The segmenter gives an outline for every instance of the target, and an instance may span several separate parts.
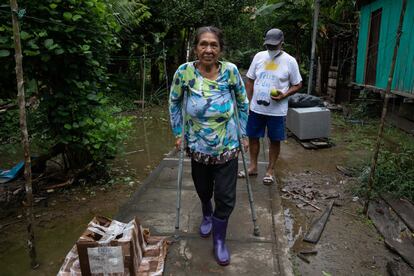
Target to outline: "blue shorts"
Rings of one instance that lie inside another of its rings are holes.
[[[271,141],[282,141],[286,139],[285,124],[286,126],[286,116],[271,116],[259,114],[251,111],[249,113],[246,132],[249,138],[260,138],[265,136],[265,130],[267,127],[267,135]]]

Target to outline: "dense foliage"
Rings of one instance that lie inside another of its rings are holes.
[[[66,153],[70,153],[70,167],[82,166],[91,161],[99,162],[115,153],[117,143],[124,137],[129,120],[112,116],[113,109],[106,105],[107,95],[110,91],[110,84],[108,80],[107,66],[111,53],[120,47],[116,33],[120,31],[121,27],[115,17],[109,1],[83,0],[50,0],[48,1],[20,1],[20,8],[25,10],[21,23],[21,35],[24,60],[24,72],[28,97],[35,97],[40,103],[35,112],[43,119],[34,133],[42,133],[42,138],[51,141],[56,145],[63,143]],[[2,87],[1,98],[13,98],[15,83],[12,34],[10,14],[1,13],[0,38],[2,72],[0,82]],[[2,5],[3,12],[7,5]]]

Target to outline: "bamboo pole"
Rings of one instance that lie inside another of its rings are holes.
[[[191,28],[189,28],[188,31],[187,36],[187,40],[186,55],[186,62],[188,62],[190,57],[190,53],[191,49],[190,50],[190,45],[191,41],[190,43],[191,33]]]
[[[315,51],[316,45],[317,29],[318,21],[320,6],[320,0],[315,0],[314,7],[313,27],[312,37],[311,56],[310,64],[309,77],[307,90],[307,94],[311,94],[311,92],[313,81],[313,73],[314,69]]]
[[[164,61],[163,59],[164,70],[166,85],[166,89],[168,95],[169,92],[169,85],[167,69],[166,60],[166,54],[165,45],[163,41],[163,55]]]
[[[396,60],[401,37],[402,33],[402,29],[404,17],[406,9],[406,0],[402,0],[402,7],[399,22],[396,39],[396,43],[394,49],[390,71],[384,97],[384,101],[377,139],[371,164],[367,190],[366,195],[366,200],[364,206],[364,214],[367,215],[368,211],[369,202],[371,197],[372,192],[375,173],[376,170],[378,157],[381,144],[384,126],[390,92],[394,74]]]
[[[22,137],[22,141],[24,152],[25,164],[24,175],[26,182],[25,186],[26,196],[26,201],[24,205],[27,223],[27,233],[28,231],[27,244],[32,268],[37,268],[38,264],[36,258],[35,240],[33,226],[34,221],[33,208],[32,179],[31,167],[30,146],[29,142],[26,117],[25,102],[24,79],[23,75],[22,56],[19,25],[17,13],[18,13],[18,7],[17,0],[10,0],[10,4],[12,13],[12,19],[14,40],[15,54],[17,87],[18,92],[17,96],[18,100],[20,119],[20,126]]]
[[[142,110],[144,110],[145,104],[145,89],[146,73],[146,64],[145,66],[146,58],[146,44],[144,47],[143,60],[142,59],[143,68],[143,72],[142,89]]]

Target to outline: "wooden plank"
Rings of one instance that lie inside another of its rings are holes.
[[[319,240],[327,222],[330,215],[333,207],[334,201],[331,201],[331,202],[326,209],[319,219],[315,220],[311,227],[306,235],[303,240],[307,242],[313,243],[317,243]]]
[[[398,238],[401,232],[406,228],[404,224],[398,217],[398,216],[392,213],[385,202],[382,199],[377,201],[371,201],[368,210],[368,215],[374,224],[380,234],[386,239],[391,239]]]
[[[377,229],[381,234],[384,238],[384,242],[387,247],[401,256],[410,266],[414,268],[414,240],[411,233],[403,222],[386,203],[382,199],[377,201],[371,201],[368,210],[368,215]]]
[[[413,269],[414,267],[414,240],[411,236],[407,236],[398,240],[390,239],[385,239],[385,245],[391,250],[395,252],[401,256]]]
[[[406,263],[402,262],[392,261],[388,261],[386,266],[389,276],[414,276],[414,269],[408,266]]]
[[[374,86],[370,85],[362,84],[353,82],[349,83],[355,87],[353,88],[360,89],[364,89],[364,88],[374,92],[383,94],[385,90],[384,88]],[[393,89],[390,90],[391,94],[393,94],[409,98],[414,98],[414,90],[413,92],[401,91]],[[389,96],[391,96],[390,94]]]
[[[384,197],[384,199],[404,222],[410,230],[414,232],[414,206],[412,203],[405,199],[395,199],[388,195]]]

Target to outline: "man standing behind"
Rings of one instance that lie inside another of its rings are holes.
[[[250,102],[250,111],[247,126],[247,136],[249,137],[250,159],[250,163],[248,171],[249,175],[257,175],[257,168],[258,156],[260,148],[260,138],[264,136],[266,128],[270,142],[269,157],[269,163],[263,181],[264,184],[269,185],[275,182],[274,173],[274,167],[280,152],[280,142],[286,139],[285,124],[288,107],[288,97],[298,91],[302,86],[302,78],[300,74],[297,61],[289,54],[281,50],[284,39],[283,31],[275,28],[270,30],[266,34],[264,44],[268,50],[256,54],[251,64],[247,74],[246,90],[248,98]],[[239,177],[245,177],[244,172],[239,172]]]

